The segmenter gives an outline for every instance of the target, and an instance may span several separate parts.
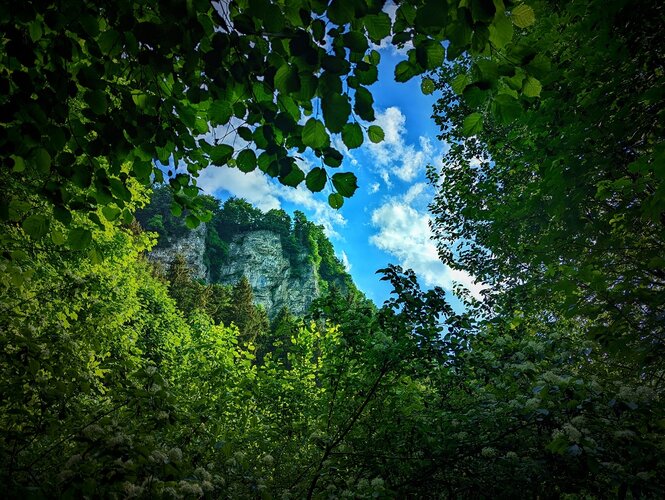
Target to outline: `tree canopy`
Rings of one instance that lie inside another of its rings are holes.
[[[441,138],[452,145],[441,171],[430,170],[439,192],[432,206],[443,261],[466,270],[490,285],[495,296],[508,289],[517,299],[514,309],[531,308],[557,317],[582,318],[589,334],[616,352],[630,346],[634,355],[661,360],[663,352],[663,253],[665,241],[665,193],[662,180],[665,147],[663,121],[665,106],[663,65],[664,49],[652,35],[662,28],[665,10],[658,2],[610,2],[571,1],[537,5],[538,21],[530,32],[486,57],[474,57],[441,70],[438,86],[443,92],[434,116],[442,128]],[[505,68],[506,61],[521,60],[525,69]],[[526,106],[517,105],[519,87]],[[497,81],[487,77],[500,74]]]
[[[303,183],[314,193],[330,186],[329,204],[336,209],[358,188],[353,172],[332,172],[342,164],[342,154],[331,145],[331,137],[338,134],[349,149],[362,145],[365,134],[373,143],[383,140],[383,130],[371,123],[375,118],[372,95],[367,87],[377,80],[380,55],[373,47],[389,36],[395,45],[413,44],[406,60],[395,67],[395,80],[404,81],[440,66],[446,54],[451,61],[465,53],[486,53],[493,45],[509,43],[514,30],[534,23],[532,7],[503,0],[438,1],[410,0],[399,3],[394,23],[383,9],[384,0],[325,1],[315,0],[264,1],[120,2],[105,3],[71,0],[54,2],[5,4],[0,10],[1,51],[0,100],[3,132],[0,142],[1,161],[9,173],[1,185],[14,196],[2,198],[0,217],[17,221],[36,240],[49,235],[73,250],[89,247],[92,241],[91,224],[100,224],[100,220],[131,222],[133,204],[138,198],[136,186],[168,181],[174,193],[173,214],[189,209],[187,222],[191,227],[210,218],[195,182],[200,171],[210,165],[230,165],[248,173],[257,168],[288,186]],[[320,164],[305,174],[296,159],[308,150],[320,159]],[[55,233],[51,223],[54,219],[66,227],[64,235]],[[432,91],[431,79],[422,88]]]

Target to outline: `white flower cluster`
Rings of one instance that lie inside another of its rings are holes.
[[[484,447],[481,451],[481,455],[488,458],[495,457],[497,453],[496,449],[491,447]]]
[[[169,451],[168,456],[169,460],[172,462],[180,462],[182,459],[182,452],[180,448],[174,447]]]
[[[565,423],[562,428],[564,433],[570,441],[575,442],[579,442],[582,436],[581,432],[574,426],[569,423]]]
[[[203,496],[203,492],[202,488],[198,484],[188,481],[180,481],[178,485],[180,493],[184,494],[186,496],[194,496],[199,497]]]
[[[155,463],[164,464],[168,463],[168,457],[163,451],[159,450],[154,450],[150,455],[149,460]]]
[[[96,439],[104,435],[104,430],[100,426],[96,424],[86,426],[83,430],[84,435],[90,439]]]
[[[622,429],[624,430],[618,430],[614,432],[614,437],[620,439],[631,439],[637,435],[633,431],[626,429]]]
[[[139,497],[143,494],[144,488],[140,486],[127,482],[123,483],[123,491],[126,496],[124,498],[134,498]]]

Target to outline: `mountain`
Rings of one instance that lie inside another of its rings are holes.
[[[167,266],[178,254],[183,256],[195,277],[207,283],[236,284],[244,275],[251,285],[256,303],[264,307],[271,319],[285,306],[295,315],[304,315],[314,299],[334,285],[345,293],[359,293],[351,278],[338,258],[322,227],[309,221],[302,212],[296,211],[292,217],[283,210],[271,210],[264,212],[241,199],[231,198],[222,204],[215,198],[206,196],[203,201],[213,214],[211,220],[192,229],[186,226],[186,214],[176,218],[171,211],[173,201],[169,189],[161,188],[154,191],[149,204],[137,213],[137,219],[144,229],[158,233],[158,241],[148,257]]]

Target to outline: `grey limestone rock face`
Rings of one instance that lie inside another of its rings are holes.
[[[306,260],[306,255],[299,256],[299,264],[296,269],[284,254],[279,234],[264,229],[245,233],[236,237],[229,245],[229,255],[224,263],[213,262],[209,265],[217,270],[218,282],[225,284],[235,284],[242,276],[246,276],[252,287],[256,303],[262,305],[272,319],[285,305],[293,314],[300,315],[305,313],[314,299],[321,295],[314,265]],[[195,277],[210,282],[211,273],[205,262],[206,244],[206,225],[202,224],[185,236],[174,241],[164,247],[153,249],[149,255],[150,259],[160,261],[166,268],[177,254],[182,254],[193,271]]]
[[[209,281],[210,277],[209,270],[205,264],[204,258],[206,247],[206,224],[201,224],[197,228],[187,232],[185,236],[177,239],[166,246],[159,248],[154,248],[150,253],[148,257],[152,260],[161,261],[166,268],[177,255],[182,254],[196,278]]]
[[[288,258],[284,256],[280,236],[276,233],[264,230],[250,232],[237,236],[229,246],[229,255],[227,261],[219,266],[218,274],[220,283],[231,284],[236,282],[244,275],[252,286],[256,303],[264,306],[270,317],[274,317],[285,305],[294,314],[299,315],[304,314],[314,299],[319,296],[320,291],[313,264],[305,261],[306,257],[302,255],[302,263],[295,270]]]

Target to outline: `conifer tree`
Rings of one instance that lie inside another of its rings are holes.
[[[215,283],[208,286],[208,294],[209,294],[206,306],[206,311],[216,324],[225,324],[229,323],[229,317],[231,313],[232,299],[232,286]]]
[[[269,339],[270,333],[270,322],[266,309],[261,305],[255,306],[255,314],[253,315],[252,322],[248,330],[253,336],[253,342],[256,346],[257,350],[257,362],[262,361],[262,354]]]
[[[252,288],[247,278],[244,275],[233,287],[232,295],[231,316],[230,320],[238,327],[240,336],[239,338],[241,345],[246,345],[254,341],[257,333],[253,331],[256,323],[257,310],[254,304],[254,298]]]
[[[169,293],[174,300],[181,311],[188,313],[198,308],[206,308],[209,292],[208,287],[203,285],[193,278],[191,269],[188,265],[183,255],[177,254],[170,264],[167,273],[167,278],[169,282]]]

